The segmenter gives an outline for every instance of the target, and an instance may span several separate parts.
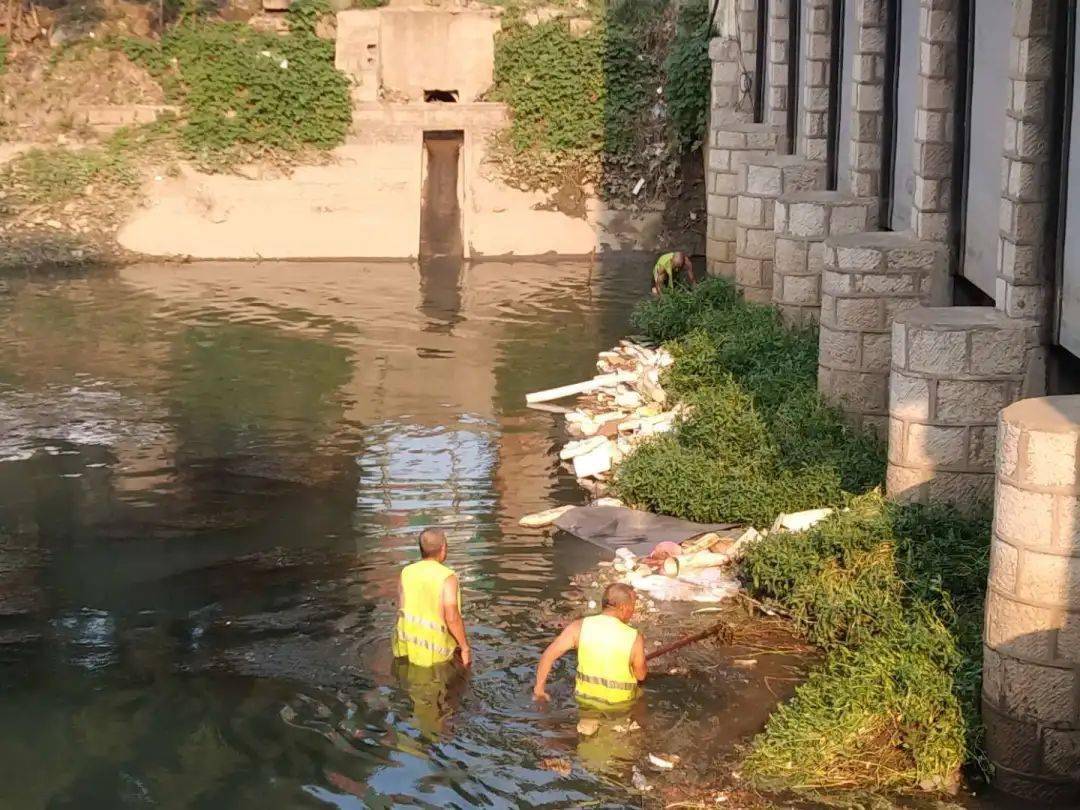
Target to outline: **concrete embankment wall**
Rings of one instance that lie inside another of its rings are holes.
[[[154,177],[147,190],[148,203],[120,230],[119,241],[125,248],[148,255],[185,256],[202,259],[303,258],[413,258],[419,254],[425,131],[459,131],[463,137],[459,189],[464,254],[468,257],[503,256],[585,255],[606,250],[656,249],[662,212],[632,213],[607,209],[597,198],[586,195],[585,211],[563,212],[551,204],[550,194],[520,191],[506,185],[490,155],[492,137],[509,123],[505,105],[478,101],[493,79],[494,36],[501,22],[491,10],[394,8],[341,12],[337,22],[337,65],[353,80],[353,126],[345,144],[331,152],[327,164],[298,167],[288,176],[249,168],[241,174],[209,175],[185,166],[178,177]],[[424,101],[427,91],[457,94],[457,103]]]

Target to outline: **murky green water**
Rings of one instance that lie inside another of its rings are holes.
[[[760,725],[762,687],[730,673],[650,680],[641,708],[645,734],[578,741],[567,661],[556,673],[555,706],[540,713],[528,698],[535,659],[568,608],[569,577],[596,562],[590,550],[517,528],[520,515],[582,496],[557,465],[558,417],[525,409],[523,393],[589,376],[597,351],[626,333],[629,309],[648,287],[645,257],[605,265],[512,263],[420,269],[406,264],[140,266],[79,278],[0,279],[0,729],[0,806],[16,808],[211,807],[550,807],[639,805],[627,774],[648,750],[699,755],[703,728],[738,737]],[[444,526],[451,538],[450,562],[461,576],[476,662],[471,678],[442,686],[394,669],[388,646],[397,570],[414,556],[414,533],[426,525]],[[549,756],[572,760],[569,777],[540,767]]]

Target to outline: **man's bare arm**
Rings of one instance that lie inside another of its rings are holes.
[[[630,662],[632,671],[636,679],[641,682],[646,679],[648,672],[648,668],[645,653],[645,643],[643,635],[639,632],[631,651]]]
[[[578,645],[582,621],[578,619],[571,623],[549,645],[542,654],[537,669],[533,694],[536,699],[547,700],[551,699],[545,691],[547,681],[552,667],[560,657]]]
[[[459,590],[458,579],[456,575],[450,575],[444,583],[442,597],[443,619],[449,632],[457,642],[461,652],[462,663],[467,667],[471,665],[471,651],[466,634],[463,620],[460,612],[458,596]]]
[[[694,274],[693,265],[691,259],[687,255],[685,258],[685,268],[690,281],[691,286],[696,285],[696,279]]]

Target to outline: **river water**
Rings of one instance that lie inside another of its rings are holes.
[[[0,806],[13,808],[174,807],[521,807],[640,806],[628,776],[649,750],[700,756],[703,728],[735,740],[759,728],[772,685],[726,669],[693,677],[652,678],[641,703],[642,734],[578,739],[567,660],[555,672],[552,708],[538,711],[528,696],[538,651],[570,615],[571,577],[598,559],[574,541],[518,528],[520,515],[583,497],[553,453],[562,436],[557,416],[524,408],[524,393],[590,376],[596,353],[627,333],[630,307],[648,290],[647,257],[606,262],[498,263],[421,268],[408,264],[276,264],[142,265],[72,277],[0,280],[0,676]],[[476,663],[470,677],[441,685],[395,667],[389,651],[397,570],[415,557],[415,534],[424,526],[442,526],[451,538],[450,563],[460,574]],[[551,757],[570,761],[569,775],[542,766]]]

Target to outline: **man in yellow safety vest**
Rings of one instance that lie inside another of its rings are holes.
[[[545,688],[553,664],[568,651],[577,648],[578,662],[575,694],[579,701],[592,706],[609,707],[630,703],[637,695],[639,683],[647,677],[644,637],[627,623],[634,615],[636,596],[632,586],[614,582],[603,591],[602,613],[572,622],[545,650],[538,665],[533,693],[537,700],[550,700]]]
[[[441,530],[427,529],[420,534],[419,545],[422,559],[402,569],[399,585],[399,614],[393,642],[393,651],[396,658],[407,657],[411,665],[430,667],[451,660],[456,650],[460,651],[460,659],[465,668],[471,665],[471,652],[460,611],[460,593],[458,579],[455,573],[443,564],[447,555],[447,538]]]

